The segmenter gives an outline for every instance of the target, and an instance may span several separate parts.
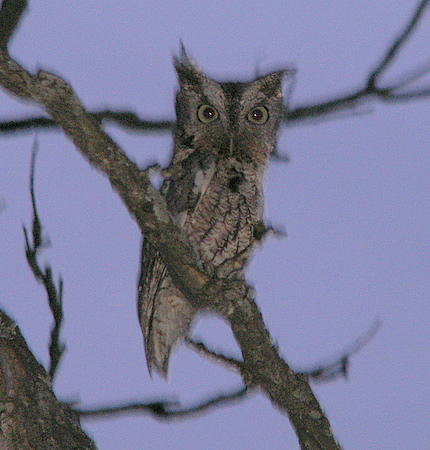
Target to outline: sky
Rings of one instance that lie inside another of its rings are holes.
[[[420,449],[430,447],[430,359],[430,213],[430,99],[403,103],[366,103],[352,113],[329,120],[283,127],[279,140],[279,152],[290,155],[290,164],[270,163],[266,184],[266,221],[287,231],[287,238],[268,240],[254,257],[247,274],[268,327],[283,356],[296,369],[307,369],[338,355],[379,319],[382,327],[370,343],[352,358],[348,378],[312,386],[344,449]],[[171,55],[178,52],[180,39],[207,74],[219,80],[246,80],[261,72],[285,67],[298,69],[296,84],[290,102],[291,106],[315,103],[360,87],[414,11],[418,1],[393,0],[386,2],[341,0],[275,1],[149,1],[108,2],[99,0],[64,2],[32,1],[9,51],[31,72],[42,68],[67,78],[89,110],[104,108],[132,110],[147,119],[173,119],[176,82]],[[90,167],[60,131],[50,130],[0,136],[0,280],[0,304],[17,322],[35,356],[46,366],[51,319],[43,288],[34,280],[25,260],[22,224],[30,226],[32,213],[28,184],[31,150],[36,135],[40,144],[35,178],[38,209],[50,245],[41,256],[64,281],[65,326],[61,337],[68,347],[54,384],[58,398],[90,407],[134,400],[175,399],[185,406],[241,385],[238,376],[182,347],[172,357],[169,382],[148,375],[135,307],[140,239],[138,228],[105,178]],[[197,417],[168,422],[158,421],[144,413],[100,420],[84,420],[82,425],[101,450],[159,448],[204,449],[298,449],[297,440],[287,417],[274,408],[264,395],[257,392],[244,401],[215,409]],[[140,166],[168,161],[172,144],[169,134],[143,134],[108,125],[107,131]],[[430,58],[430,9],[420,26],[383,78],[387,83]],[[192,334],[226,355],[241,355],[227,325],[215,317],[202,317]],[[0,93],[0,120],[39,115],[40,109]]]

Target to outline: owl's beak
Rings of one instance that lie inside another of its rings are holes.
[[[234,139],[231,135],[229,145],[229,153],[231,157],[234,155],[235,148]]]

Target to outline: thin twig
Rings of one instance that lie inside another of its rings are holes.
[[[354,342],[341,352],[340,356],[334,357],[331,361],[322,363],[311,369],[305,370],[296,370],[297,373],[301,373],[307,375],[313,382],[324,382],[331,381],[338,378],[340,376],[347,378],[351,357],[358,353],[362,348],[370,342],[380,329],[381,323],[379,318],[376,318],[369,328],[357,339]]]
[[[43,284],[48,297],[48,303],[54,319],[54,322],[51,329],[49,350],[50,360],[49,374],[53,380],[65,349],[65,345],[60,341],[60,335],[63,318],[63,306],[62,302],[63,288],[63,281],[61,277],[59,279],[59,287],[57,288],[53,279],[52,269],[49,265],[42,269],[38,261],[38,253],[50,243],[43,238],[43,231],[37,208],[34,184],[36,155],[37,155],[38,145],[37,139],[35,139],[32,152],[30,175],[30,191],[33,211],[32,232],[32,237],[33,243],[30,244],[29,234],[25,226],[23,226],[26,244],[26,255],[27,261],[36,279]]]
[[[218,363],[224,366],[237,372],[241,372],[244,368],[243,360],[242,362],[232,357],[228,357],[224,355],[211,350],[202,342],[196,341],[190,338],[186,338],[185,341],[187,345],[199,354],[214,362]]]
[[[218,406],[245,398],[249,392],[248,388],[242,386],[229,393],[223,394],[219,394],[193,406],[185,408],[180,408],[178,402],[162,401],[157,401],[148,403],[140,402],[132,402],[111,406],[85,409],[72,407],[73,412],[78,415],[81,419],[90,419],[102,417],[109,415],[110,416],[133,412],[143,412],[148,413],[160,419],[173,419],[182,418],[198,414]]]
[[[99,120],[114,123],[127,129],[154,132],[171,132],[174,126],[174,121],[164,120],[155,121],[141,119],[136,113],[128,111],[117,111],[103,110],[90,113],[93,117]],[[34,117],[0,122],[0,133],[10,133],[26,131],[34,129],[58,129],[58,124],[50,118],[44,117]]]
[[[412,17],[404,29],[394,41],[387,51],[385,56],[377,67],[374,71],[370,76],[368,82],[368,86],[373,87],[375,86],[377,80],[385,69],[390,65],[393,61],[397,55],[401,48],[405,43],[416,27],[419,21],[422,17],[425,9],[428,5],[430,0],[422,0],[415,11]]]
[[[410,69],[400,76],[397,77],[396,86],[396,90],[399,90],[413,84],[416,81],[422,78],[430,72],[430,58],[426,61],[414,68]],[[423,88],[419,90],[422,92],[425,90]]]

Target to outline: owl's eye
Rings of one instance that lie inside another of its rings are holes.
[[[198,119],[203,123],[209,123],[215,121],[218,117],[219,116],[218,112],[213,106],[206,104],[199,106],[197,113]]]
[[[262,124],[266,123],[269,118],[269,114],[267,108],[266,108],[262,106],[259,106],[254,108],[247,114],[247,118],[249,121],[259,125]]]

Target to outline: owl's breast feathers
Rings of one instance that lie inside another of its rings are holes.
[[[169,179],[166,195],[168,207],[183,229],[199,257],[209,270],[213,270],[222,265],[222,272],[217,271],[217,276],[229,276],[243,271],[243,267],[249,257],[254,239],[254,226],[261,223],[263,212],[263,177],[262,170],[258,170],[252,162],[244,162],[231,158],[223,158],[201,161],[196,161],[197,154],[187,159],[195,161],[181,161],[185,168],[182,176]]]

